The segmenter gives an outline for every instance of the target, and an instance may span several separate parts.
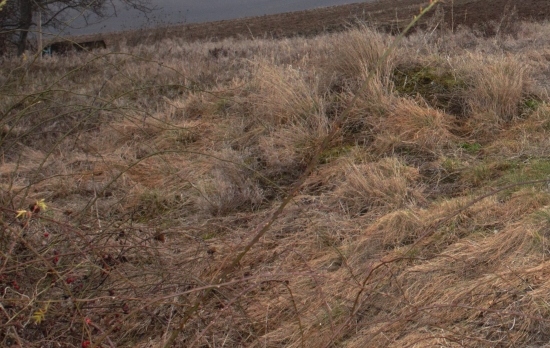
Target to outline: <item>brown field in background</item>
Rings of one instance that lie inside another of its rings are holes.
[[[460,9],[490,8],[480,1],[455,2],[451,19],[449,3],[422,20],[420,27],[388,51],[397,36],[373,23],[357,21],[346,30],[320,30],[293,35],[233,34],[229,38],[191,37],[159,31],[139,41],[130,35],[105,49],[36,58],[3,57],[0,76],[0,347],[165,347],[172,337],[177,347],[548,347],[550,332],[550,22],[519,19],[539,18],[520,4],[464,27],[456,19]],[[544,10],[547,2],[532,2],[534,12]],[[286,16],[339,11],[335,8]]]
[[[156,29],[148,29],[108,34],[90,35],[85,37],[91,39],[104,39],[111,45],[124,41],[130,44],[151,44],[156,40],[168,37],[178,37],[189,41],[202,40],[218,41],[228,38],[250,39],[257,38],[277,38],[297,36],[311,36],[329,32],[341,31],[358,22],[367,22],[383,31],[398,32],[408,24],[411,17],[419,13],[419,8],[428,4],[426,0],[381,0],[373,2],[353,4],[288,13],[196,24],[181,25]],[[527,0],[523,1],[501,0],[448,0],[438,6],[444,14],[444,24],[455,27],[466,26],[483,31],[488,35],[493,35],[490,23],[505,20],[507,25],[516,20],[533,20],[538,21],[550,18],[550,3],[545,0]],[[422,19],[421,27],[433,17],[433,12]],[[85,41],[82,37],[74,40]]]

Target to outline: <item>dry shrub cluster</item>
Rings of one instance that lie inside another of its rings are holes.
[[[394,38],[366,27],[310,38],[189,43],[172,38],[147,46],[121,46],[116,49],[26,61],[4,58],[0,70],[0,176],[1,229],[0,236],[0,345],[8,347],[163,347],[172,336],[176,347],[301,347],[542,346],[550,340],[549,224],[548,157],[550,123],[548,71],[550,25],[538,23],[520,23],[512,35],[482,36],[465,28],[452,32],[440,26],[408,36],[377,69],[378,60]],[[287,205],[265,234],[232,269],[230,265],[282,203]],[[357,88],[371,72],[376,72],[353,106],[349,105]],[[307,178],[301,177],[315,157],[318,162]],[[348,118],[336,123],[348,106]],[[283,201],[296,188],[293,199]]]

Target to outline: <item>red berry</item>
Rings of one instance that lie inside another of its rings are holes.
[[[75,280],[74,278],[70,277],[66,279],[66,283],[69,284],[73,283]]]
[[[89,324],[91,323],[91,320],[89,318],[85,318],[86,323]]]
[[[36,214],[40,212],[40,208],[38,204],[31,204],[29,207],[29,208],[31,212]]]
[[[83,341],[82,344],[82,348],[86,348],[91,345],[91,342],[89,341]]]
[[[58,263],[59,259],[58,255],[57,257],[56,255],[53,259],[53,263],[56,264]]]
[[[43,235],[45,236],[43,237],[47,237],[45,238],[49,237],[49,233],[47,232],[46,231]]]

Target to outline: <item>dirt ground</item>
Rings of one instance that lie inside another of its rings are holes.
[[[164,28],[102,34],[101,38],[111,45],[124,38],[130,44],[144,44],[153,42],[162,38],[174,36],[187,38],[189,41],[208,40],[216,41],[231,37],[242,38],[278,38],[298,35],[309,36],[324,32],[339,31],[359,20],[366,21],[387,31],[396,32],[403,28],[427,1],[415,0],[382,0],[375,2],[354,4],[272,15],[206,23],[183,25]],[[494,34],[495,26],[490,23],[500,23],[500,28],[504,28],[519,19],[530,20],[546,20],[550,18],[550,2],[546,0],[447,0],[439,5],[439,12],[433,11],[431,15],[423,18],[423,23],[428,23],[436,12],[445,20],[441,22],[449,27],[456,28],[463,25],[477,27],[488,35]],[[99,36],[87,36],[86,39],[97,39]]]

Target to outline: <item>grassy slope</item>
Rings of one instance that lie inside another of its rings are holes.
[[[310,38],[192,43],[170,38],[152,45],[34,61],[7,60],[2,63],[0,108],[2,130],[0,267],[2,346],[54,347],[57,341],[69,347],[103,339],[103,346],[158,347],[181,322],[188,308],[217,278],[272,213],[298,179],[358,87],[393,38],[365,28]],[[211,292],[177,337],[178,346],[384,347],[425,346],[541,346],[549,341],[549,261],[550,194],[546,183],[512,186],[470,204],[475,199],[512,183],[548,179],[550,112],[548,92],[549,24],[519,23],[490,39],[471,31],[430,30],[409,36],[381,67],[319,159],[319,163],[289,206],[223,285]],[[16,211],[44,198],[49,209],[16,220]]]

